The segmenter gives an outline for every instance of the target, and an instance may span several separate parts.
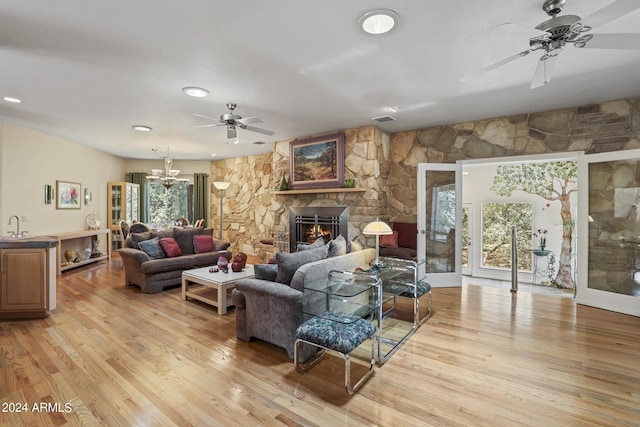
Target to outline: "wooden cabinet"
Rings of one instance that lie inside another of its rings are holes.
[[[139,185],[126,182],[108,182],[108,215],[109,227],[111,234],[112,249],[116,251],[122,247],[124,243],[119,225],[121,220],[123,220],[130,224],[140,220],[139,213],[139,193],[140,195]]]
[[[44,248],[27,248],[23,249],[0,249],[1,274],[0,279],[0,318],[33,318],[46,317],[46,312],[49,308],[49,283],[48,250]]]

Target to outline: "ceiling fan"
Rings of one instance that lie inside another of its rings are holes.
[[[518,59],[536,51],[544,52],[538,63],[531,85],[532,89],[549,83],[553,69],[559,55],[567,44],[572,44],[578,48],[619,49],[627,49],[640,50],[640,34],[623,33],[607,34],[599,33],[593,34],[589,32],[594,28],[623,16],[640,8],[640,0],[617,0],[583,19],[576,15],[559,15],[568,0],[546,0],[543,5],[543,10],[552,18],[538,25],[533,29],[510,23],[504,24],[496,28],[500,32],[520,36],[525,32],[529,35],[533,35],[529,41],[530,48],[480,70],[460,80],[466,81]]]
[[[216,123],[198,126],[195,126],[198,128],[203,127],[226,126],[227,130],[227,138],[232,139],[237,137],[236,129],[239,128],[267,135],[272,135],[276,132],[260,128],[254,126],[250,126],[250,124],[263,123],[263,120],[257,117],[251,117],[243,118],[239,115],[234,113],[234,109],[238,106],[234,103],[227,103],[226,105],[230,112],[221,115],[219,119],[197,114],[194,114],[195,116],[216,121]]]

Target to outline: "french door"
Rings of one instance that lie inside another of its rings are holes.
[[[426,276],[426,280],[434,287],[444,287],[461,286],[461,278],[462,216],[461,164],[439,164],[424,163],[418,165],[418,199],[417,204],[418,244],[417,243],[418,258],[421,262],[419,268],[419,273]]]
[[[578,303],[623,313],[640,316],[640,150],[626,150],[617,152],[592,154],[579,157],[578,167],[580,203],[578,209],[578,254],[579,264],[576,299]]]

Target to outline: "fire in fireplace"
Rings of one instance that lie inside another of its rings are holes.
[[[290,251],[295,252],[298,244],[312,244],[316,239],[321,238],[327,242],[341,234],[348,241],[348,219],[349,211],[348,207],[342,206],[334,207],[293,207],[289,208],[289,215],[290,225],[289,229],[290,243]]]

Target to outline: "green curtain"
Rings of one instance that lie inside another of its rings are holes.
[[[139,203],[138,210],[140,214],[140,221],[144,223],[148,223],[147,200],[147,192],[146,179],[147,173],[141,172],[131,172],[126,174],[126,182],[134,183],[139,185],[139,195],[138,199]]]
[[[208,175],[204,173],[194,173],[193,198],[193,221],[204,218],[206,226],[208,221],[207,214],[207,196],[209,192],[208,185]]]

